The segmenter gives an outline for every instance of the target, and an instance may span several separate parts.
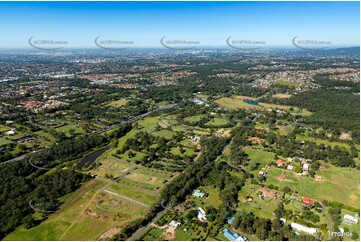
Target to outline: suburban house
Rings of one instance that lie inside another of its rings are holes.
[[[287,170],[293,171],[294,167],[293,165],[288,165],[287,168]]]
[[[247,238],[243,236],[236,234],[238,233],[233,233],[232,235],[232,232],[230,230],[226,229],[224,229],[223,232],[224,232],[224,236],[228,238],[231,241],[247,241]]]
[[[286,164],[286,162],[280,159],[276,160],[276,162],[277,166],[281,166],[285,164]]]
[[[309,171],[309,164],[305,163],[304,165],[303,163],[303,171]]]
[[[204,210],[200,207],[199,206],[198,211],[197,218],[202,222],[203,222],[207,221],[206,214]]]
[[[177,220],[173,220],[168,224],[171,226],[175,228],[176,228],[182,223],[175,221]]]
[[[302,204],[305,206],[309,206],[307,205],[311,204],[313,205],[316,201],[311,199],[307,197],[303,197],[303,199]]]
[[[297,223],[291,223],[291,227],[296,230],[300,232],[302,232],[310,234],[318,234],[318,230],[315,228],[310,228]]]
[[[358,218],[350,215],[349,214],[345,214],[347,215],[344,215],[344,222],[347,222],[357,224],[358,222]]]
[[[264,176],[265,175],[264,171],[259,171],[258,175],[260,176]]]

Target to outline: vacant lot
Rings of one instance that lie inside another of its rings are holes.
[[[97,240],[99,236],[112,227],[117,226],[122,226],[126,223],[141,216],[145,213],[146,208],[128,201],[106,195],[101,197],[104,204],[109,205],[112,200],[117,200],[121,206],[117,206],[117,213],[100,210],[96,205],[99,201],[99,195],[98,191],[105,183],[94,180],[91,180],[85,184],[66,200],[65,204],[55,213],[39,225],[26,231],[22,225],[4,239],[9,240]],[[98,218],[86,213],[87,209],[94,213],[99,214]]]

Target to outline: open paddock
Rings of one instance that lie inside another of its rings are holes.
[[[290,187],[293,191],[297,191],[300,195],[309,197],[317,200],[321,202],[324,200],[331,201],[329,202],[336,201],[359,209],[360,199],[359,183],[360,179],[359,173],[354,169],[350,169],[335,167],[332,166],[332,168],[319,171],[316,173],[323,178],[318,181],[310,177],[297,177],[294,172],[283,169],[272,167],[269,171],[266,177],[267,177],[266,184],[268,185],[272,184],[282,189],[286,186]],[[280,175],[284,176],[284,180],[279,179]]]

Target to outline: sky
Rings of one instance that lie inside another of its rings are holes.
[[[0,2],[0,48],[29,48],[28,41],[30,37],[41,40],[47,40],[66,41],[69,48],[95,48],[94,39],[100,35],[101,39],[133,41],[135,47],[161,47],[160,38],[179,40],[198,41],[200,46],[225,46],[227,37],[239,40],[264,41],[268,46],[283,47],[291,46],[293,37],[331,42],[333,46],[360,46],[360,2]]]

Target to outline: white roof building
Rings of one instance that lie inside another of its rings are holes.
[[[303,167],[303,171],[308,171],[309,169],[309,164],[304,164]]]
[[[198,209],[198,213],[197,218],[202,222],[206,221],[207,220],[205,211],[200,207]]]
[[[168,224],[171,226],[176,228],[182,223],[175,221],[177,220],[173,220]]]
[[[9,135],[15,135],[15,130],[9,130],[11,131],[7,131],[6,134]]]
[[[344,219],[345,221],[357,224],[358,223],[358,219],[357,218],[352,216],[348,214],[346,214],[345,216],[344,214]]]
[[[300,232],[304,232],[310,234],[317,234],[318,232],[319,231],[315,228],[310,228],[297,223],[291,223],[291,227],[296,230]]]

